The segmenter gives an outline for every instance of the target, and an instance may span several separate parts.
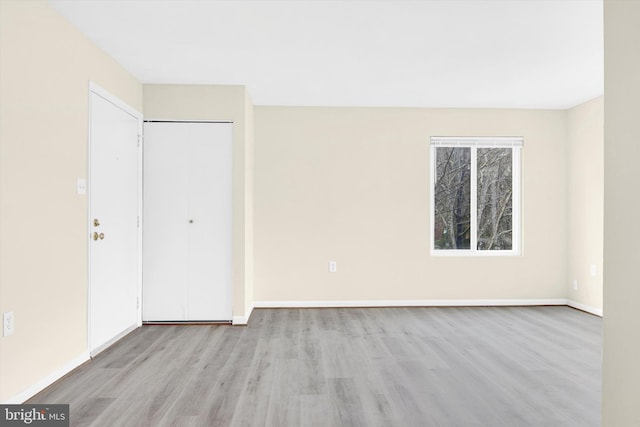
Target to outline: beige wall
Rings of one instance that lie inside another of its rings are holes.
[[[605,181],[604,218],[604,313],[603,392],[603,426],[640,426],[640,311],[638,305],[640,301],[640,228],[638,220],[640,215],[640,82],[640,2],[604,0],[605,56]]]
[[[603,125],[604,121],[604,107],[603,96],[570,109],[567,113],[568,175],[568,226],[569,233],[568,256],[568,274],[567,287],[570,300],[596,313],[602,313],[603,280],[602,282],[603,260],[604,143]],[[578,290],[573,288],[573,280],[578,281]],[[591,271],[591,265],[595,265],[595,277]]]
[[[491,110],[277,107],[255,107],[255,274],[254,297],[256,301],[459,299],[563,299],[567,297],[567,188],[566,111]],[[430,257],[429,249],[429,136],[523,136],[524,248],[521,257]],[[338,273],[328,274],[328,260],[337,260]]]
[[[113,60],[93,45],[44,1],[2,1],[0,8],[0,312],[13,311],[15,316],[15,335],[0,338],[0,402],[10,399],[87,352],[86,294],[87,282],[87,197],[75,195],[76,178],[87,176],[88,81],[94,81],[138,110],[142,109],[142,86]]]
[[[246,294],[251,292],[252,278],[252,235],[253,231],[252,216],[252,173],[251,169],[253,149],[252,104],[244,86],[181,85],[144,84],[144,119],[230,121],[234,122],[233,129],[233,246],[232,252],[233,260],[233,309],[234,323],[242,323],[245,316],[249,314],[246,310],[251,305]]]

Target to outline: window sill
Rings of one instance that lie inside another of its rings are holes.
[[[521,256],[521,252],[517,250],[501,251],[483,251],[461,250],[436,250],[432,249],[429,254],[434,257],[514,257]]]

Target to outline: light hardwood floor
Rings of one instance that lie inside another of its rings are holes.
[[[595,426],[600,424],[601,366],[601,318],[566,307],[464,308],[256,309],[248,326],[145,326],[135,331],[34,398],[29,403],[70,403],[72,425],[109,426],[486,426]]]

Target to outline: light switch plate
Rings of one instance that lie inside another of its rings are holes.
[[[85,195],[87,190],[87,187],[86,180],[82,178],[78,178],[77,181],[76,190],[78,195]]]
[[[11,312],[7,312],[3,314],[3,336],[9,336],[13,334],[15,330],[14,323],[14,315],[12,311]]]

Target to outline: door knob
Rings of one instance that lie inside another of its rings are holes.
[[[99,220],[97,218],[93,220],[93,223],[94,227],[98,227],[100,224]]]
[[[102,240],[103,240],[105,236],[104,233],[99,233],[99,239]]]
[[[99,236],[97,232],[94,232],[93,235],[93,240],[96,241],[98,240]]]
[[[94,242],[95,241],[99,240],[97,239],[103,240],[105,236],[104,233],[100,233],[94,232],[92,237],[93,237]]]

